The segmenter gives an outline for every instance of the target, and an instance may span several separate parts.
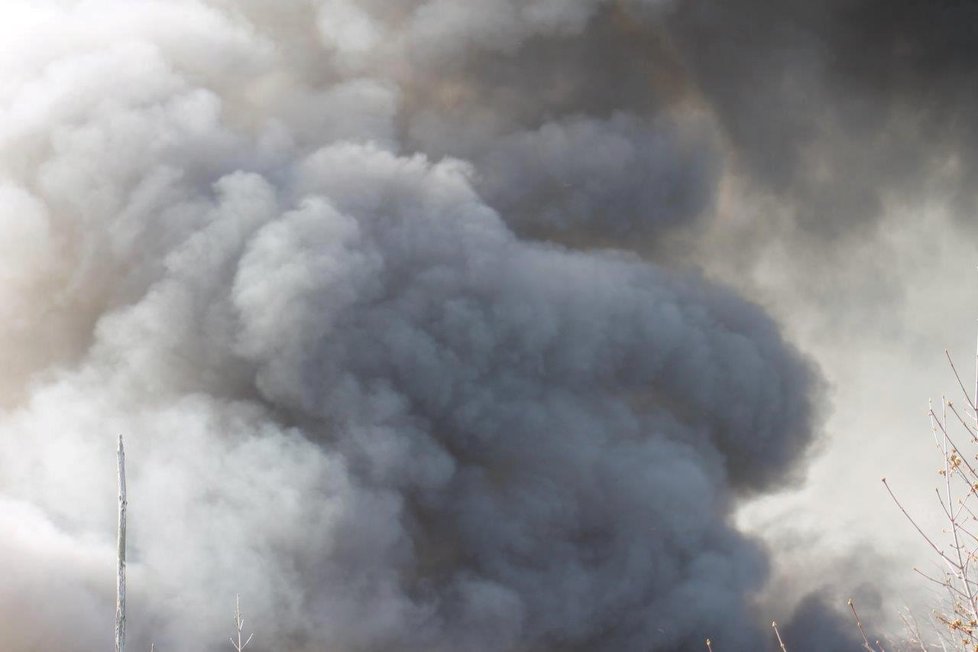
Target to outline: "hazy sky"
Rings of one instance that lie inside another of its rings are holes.
[[[0,645],[6,652],[109,647],[114,606],[115,440],[125,434],[130,462],[130,639],[135,648],[197,652],[225,649],[235,594],[240,595],[257,652],[448,652],[686,651],[770,649],[775,617],[795,652],[857,650],[844,601],[855,596],[874,632],[898,637],[900,608],[926,616],[935,598],[911,568],[934,563],[879,484],[884,475],[922,522],[934,525],[936,467],[926,402],[954,388],[944,348],[971,378],[978,281],[974,220],[978,161],[976,7],[964,2],[681,0],[11,0],[0,5],[0,581]]]

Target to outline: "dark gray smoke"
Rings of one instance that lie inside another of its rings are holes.
[[[618,251],[580,251],[544,241],[620,243],[698,224],[713,204],[721,165],[720,133],[684,82],[662,23],[678,9],[666,2],[329,0],[300,2],[8,2],[0,11],[0,80],[0,352],[5,360],[0,435],[0,645],[5,650],[100,649],[111,637],[114,436],[125,432],[130,450],[132,645],[166,650],[221,650],[234,594],[240,593],[259,650],[697,650],[708,635],[724,650],[761,650],[771,638],[752,602],[767,577],[766,552],[729,522],[737,499],[779,487],[793,475],[810,441],[819,382],[761,309],[695,275]]]
[[[753,182],[790,203],[803,230],[822,239],[849,235],[868,236],[884,217],[887,202],[913,202],[939,195],[962,217],[975,213],[973,186],[978,172],[974,111],[978,49],[974,35],[978,4],[953,0],[924,1],[830,0],[824,2],[736,0],[681,3],[669,18],[670,34],[691,81],[710,104],[732,146],[738,163]]]

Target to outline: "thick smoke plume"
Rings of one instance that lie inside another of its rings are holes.
[[[620,243],[694,226],[710,211],[721,165],[720,135],[685,80],[663,31],[677,7],[668,2],[375,0],[261,1],[8,1],[0,11],[0,351],[0,577],[0,647],[6,651],[106,648],[111,637],[114,438],[126,434],[130,464],[130,637],[137,649],[221,650],[234,594],[239,593],[259,650],[417,651],[592,650],[697,650],[708,635],[724,650],[762,650],[769,636],[751,601],[766,579],[767,552],[729,524],[735,498],[775,488],[791,475],[811,439],[816,378],[761,309],[698,277],[621,251],[567,248],[568,243]]]

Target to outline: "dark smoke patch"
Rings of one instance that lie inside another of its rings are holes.
[[[598,4],[585,28],[571,34],[558,30],[538,30],[509,48],[469,39],[453,42],[453,58],[431,60],[419,54],[410,94],[406,97],[404,119],[408,145],[432,156],[450,155],[472,160],[478,169],[475,183],[481,195],[523,236],[590,247],[650,242],[666,231],[697,223],[712,207],[722,152],[715,128],[707,116],[681,110],[677,105],[687,93],[685,75],[658,22],[666,3]]]
[[[975,6],[961,2],[898,2],[852,1],[763,3],[765,2],[686,2],[667,19],[692,83],[710,104],[733,146],[733,154],[754,182],[792,203],[803,230],[824,239],[851,233],[864,237],[876,227],[888,197],[911,202],[936,191],[946,194],[961,214],[970,212],[975,202],[968,190],[975,179],[973,100],[975,48],[973,34]]]
[[[710,206],[718,175],[715,151],[701,134],[669,124],[646,124],[636,116],[617,113],[606,121],[575,117],[558,123],[548,122],[533,132],[523,132],[503,138],[490,151],[482,163],[480,189],[507,218],[510,225],[530,235],[566,239],[573,236],[594,242],[604,240],[615,242],[640,234],[648,235],[695,220]]]

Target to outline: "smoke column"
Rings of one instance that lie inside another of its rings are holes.
[[[111,643],[115,440],[125,432],[129,458],[129,641],[133,649],[204,651],[225,649],[234,595],[239,593],[257,651],[671,651],[699,649],[707,635],[723,650],[763,650],[770,636],[752,602],[767,578],[768,552],[730,524],[737,499],[776,489],[793,476],[812,437],[820,381],[761,309],[684,268],[623,250],[631,238],[654,244],[673,231],[694,233],[714,205],[722,162],[721,135],[663,33],[676,8],[670,2],[376,0],[10,1],[0,9],[0,357],[0,646],[3,650],[104,649]]]

